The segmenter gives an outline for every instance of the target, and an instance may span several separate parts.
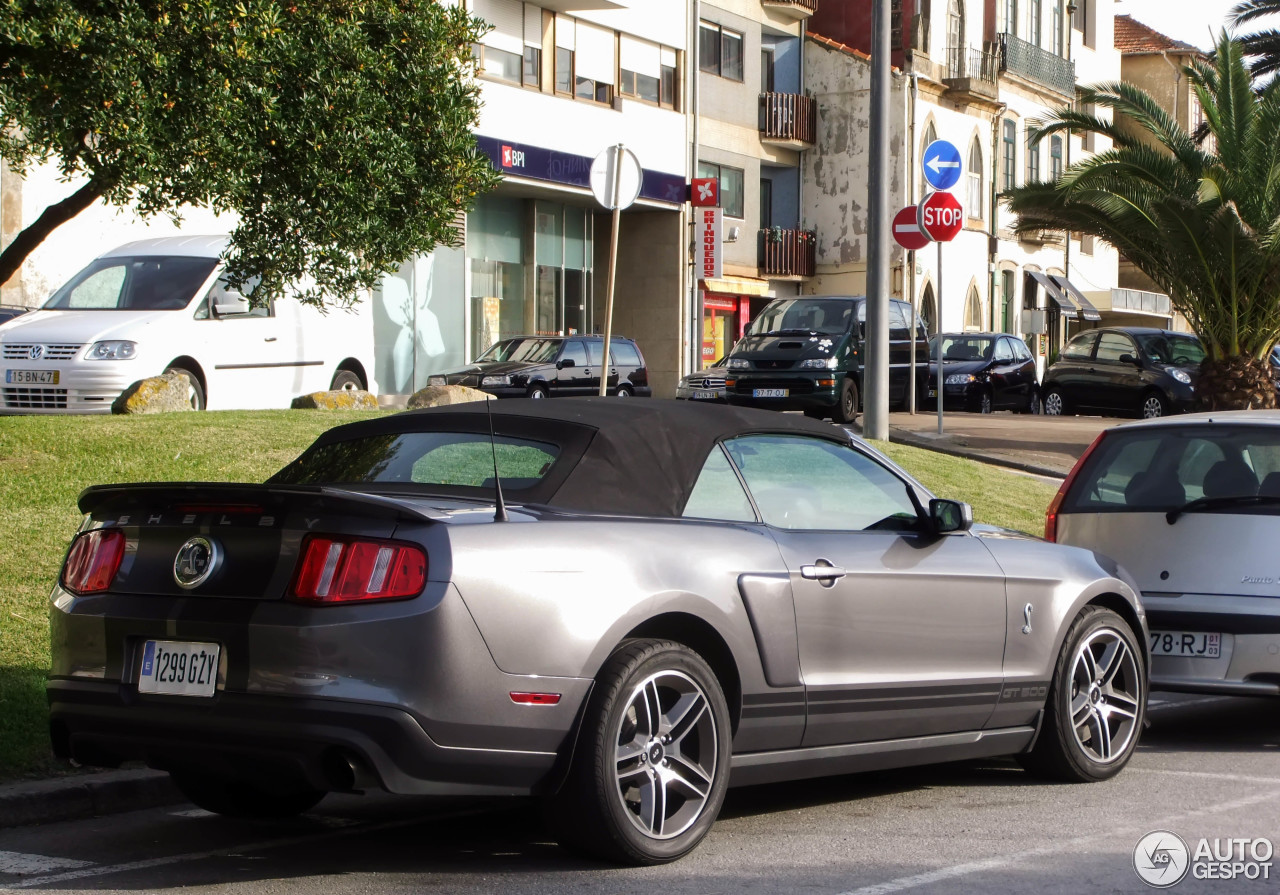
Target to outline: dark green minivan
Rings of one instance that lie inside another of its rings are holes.
[[[862,394],[866,303],[865,296],[798,296],[773,300],[751,323],[745,336],[735,345],[726,362],[726,397],[729,404],[780,410],[802,410],[808,416],[844,423],[856,419]],[[908,403],[909,372],[914,341],[917,394],[923,394],[927,377],[927,335],[922,322],[917,319],[912,340],[912,310],[908,303],[891,299],[889,306],[890,353],[889,401],[900,406]]]

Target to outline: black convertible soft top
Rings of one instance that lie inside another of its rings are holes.
[[[746,434],[804,434],[848,445],[851,436],[832,424],[772,411],[662,399],[630,399],[585,397],[547,400],[513,399],[491,403],[493,425],[496,435],[555,441],[562,449],[555,471],[530,487],[507,493],[512,502],[544,505],[575,511],[644,516],[679,517],[710,451],[717,442]],[[305,463],[307,454],[333,444],[373,436],[424,431],[488,432],[489,420],[484,401],[411,411],[340,426],[325,432],[294,464]],[[433,493],[459,493],[445,486],[422,486]],[[271,481],[285,480],[293,463]],[[466,488],[467,496],[476,497],[478,488]]]

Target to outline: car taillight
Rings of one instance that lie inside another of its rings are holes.
[[[61,583],[65,589],[79,595],[103,592],[108,589],[118,570],[124,555],[126,538],[122,530],[116,529],[96,529],[79,535],[71,547],[62,572]]]
[[[323,536],[311,536],[306,540],[291,593],[293,599],[310,603],[329,603],[410,598],[418,595],[426,585],[427,557],[424,551],[415,545],[373,539],[347,539]]]
[[[1077,476],[1093,452],[1099,445],[1107,433],[1104,431],[1098,435],[1077,461],[1063,482],[1048,508],[1046,512],[1045,533],[1045,539],[1052,542],[1056,542],[1057,530],[1057,519],[1062,503],[1072,487]]]

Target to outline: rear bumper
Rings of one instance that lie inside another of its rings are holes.
[[[174,699],[141,700],[129,685],[56,679],[49,683],[50,727],[55,754],[90,765],[115,766],[125,761],[139,761],[163,770],[191,769],[235,778],[273,782],[291,781],[324,791],[342,791],[377,786],[394,793],[453,795],[522,795],[537,792],[555,766],[556,753],[444,747],[433,741],[414,717],[400,708],[320,699],[293,699],[221,693],[208,704]]]
[[[1216,658],[1202,658],[1154,655],[1151,660],[1151,689],[1179,692],[1247,696],[1280,695],[1280,600],[1258,597],[1222,597],[1184,595],[1176,598],[1153,596],[1143,597],[1147,607],[1149,626],[1153,636],[1160,632],[1205,632],[1221,634],[1220,655]],[[1186,604],[1175,609],[1168,604]]]

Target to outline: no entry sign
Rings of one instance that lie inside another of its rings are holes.
[[[912,251],[924,248],[931,240],[920,230],[918,223],[918,206],[908,206],[897,213],[893,220],[892,227],[893,237],[897,243],[905,249]]]
[[[929,238],[937,242],[952,241],[963,226],[964,212],[960,203],[951,192],[940,191],[931,193],[918,204],[918,226]]]

